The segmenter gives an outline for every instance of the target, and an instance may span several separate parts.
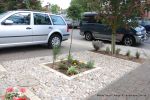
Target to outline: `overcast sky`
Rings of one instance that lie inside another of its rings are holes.
[[[48,2],[52,4],[57,4],[58,5],[63,9],[65,9],[69,7],[71,0],[41,0],[42,2],[42,6],[46,5],[47,3]]]

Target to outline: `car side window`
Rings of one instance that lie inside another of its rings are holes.
[[[34,25],[51,25],[51,22],[49,16],[47,14],[35,13],[34,14]]]
[[[9,20],[13,21],[13,25],[30,25],[30,18],[31,14],[29,13],[18,13],[14,14],[7,18],[7,19],[4,21]]]
[[[61,18],[63,17],[52,15],[51,14],[51,18],[54,25],[66,25],[65,21]]]
[[[102,22],[101,21],[97,21],[95,17],[96,16],[84,16],[82,20],[84,24],[85,23],[97,23],[102,24]]]

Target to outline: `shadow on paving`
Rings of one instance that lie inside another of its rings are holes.
[[[101,90],[99,90],[99,92],[95,95],[92,96],[87,99],[90,100],[150,100],[150,60],[144,64],[140,66],[136,69],[130,72],[122,77],[111,84],[107,86]]]

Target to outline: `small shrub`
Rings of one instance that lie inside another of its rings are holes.
[[[108,54],[112,53],[111,52],[109,47],[106,47],[106,53]]]
[[[72,64],[76,66],[77,64],[78,66],[79,62],[78,60],[74,60],[73,59]]]
[[[79,73],[77,69],[76,70],[76,66],[72,66],[68,68],[67,73],[69,75],[74,75]]]
[[[140,52],[137,51],[135,55],[138,60],[140,57]]]
[[[121,49],[119,47],[118,49],[117,47],[116,52],[117,55],[120,54]]]
[[[87,65],[84,63],[80,62],[79,67],[81,68],[83,68]]]
[[[67,59],[68,63],[72,63],[73,61],[73,59],[72,55],[68,55]]]
[[[54,46],[52,52],[53,50],[53,67],[54,65],[59,53],[60,53],[60,47],[56,46]]]
[[[65,70],[69,67],[64,63],[61,63],[57,66],[59,66],[59,69]]]
[[[105,44],[101,41],[92,41],[92,44],[95,50],[96,51],[100,50],[104,45]]]
[[[93,68],[94,66],[94,61],[88,61],[85,67],[88,68]]]
[[[131,51],[129,50],[126,52],[126,56],[130,57],[131,55]]]

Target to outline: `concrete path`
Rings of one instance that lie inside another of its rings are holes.
[[[147,61],[147,62],[136,69],[125,75],[111,84],[107,86],[101,90],[98,91],[98,93],[88,98],[88,100],[150,100],[150,61]]]

